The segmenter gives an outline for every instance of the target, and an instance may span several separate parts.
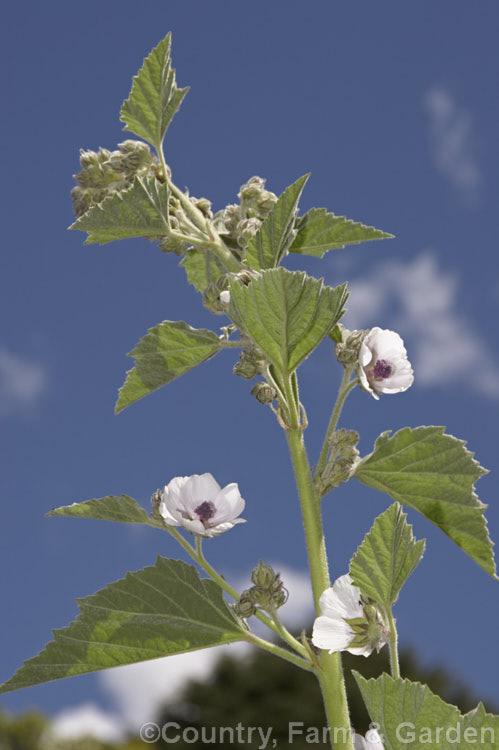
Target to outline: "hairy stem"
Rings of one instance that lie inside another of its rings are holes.
[[[330,581],[321,513],[307,455],[300,418],[300,410],[296,391],[288,378],[287,397],[290,420],[286,434],[296,480],[301,505],[316,613],[320,614],[319,599],[324,590],[330,586]],[[328,723],[331,731],[331,737],[336,736],[334,746],[335,750],[354,750],[350,730],[350,720],[340,654],[330,654],[322,650],[319,659],[319,668],[316,672],[322,691]]]
[[[326,433],[320,456],[317,465],[315,475],[319,478],[326,464],[330,449],[329,439],[335,432],[343,406],[347,396],[359,381],[356,379],[350,380],[353,369],[353,365],[345,368],[337,399],[333,409]]]
[[[390,636],[388,641],[390,657],[390,662],[392,677],[396,679],[400,678],[400,672],[398,648],[398,635],[391,608],[387,608],[386,613],[390,632]]]

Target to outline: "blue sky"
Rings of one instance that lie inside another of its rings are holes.
[[[134,75],[148,51],[171,29],[178,84],[192,87],[168,132],[165,149],[176,183],[211,199],[216,209],[234,201],[240,185],[255,173],[267,178],[267,187],[278,194],[301,174],[312,172],[300,207],[320,206],[396,234],[396,239],[329,253],[323,261],[289,259],[288,268],[302,268],[334,285],[348,278],[353,289],[347,323],[396,328],[404,336],[417,380],[409,392],[375,401],[355,391],[345,409],[341,424],[361,432],[361,453],[369,452],[378,433],[407,425],[442,424],[467,443],[491,474],[479,481],[478,494],[486,504],[491,536],[499,538],[497,427],[499,384],[497,329],[499,286],[495,219],[498,189],[497,3],[444,0],[437,4],[341,2],[166,3],[94,2],[84,4],[13,2],[4,11],[1,46],[3,55],[3,233],[0,348],[1,492],[3,513],[0,550],[2,576],[1,679],[6,678],[76,614],[75,599],[154,561],[156,555],[179,556],[170,539],[152,530],[43,517],[50,508],[108,494],[128,493],[146,506],[153,491],[174,476],[209,471],[223,484],[236,480],[247,503],[247,523],[206,546],[210,561],[240,582],[260,558],[284,565],[295,582],[294,618],[306,612],[302,573],[306,563],[297,502],[283,435],[270,411],[252,400],[247,383],[231,375],[234,353],[227,352],[117,416],[112,413],[117,391],[131,362],[125,356],[147,329],[164,319],[185,320],[197,327],[223,325],[206,312],[175,260],[144,240],[83,247],[84,234],[65,230],[73,220],[69,194],[80,148],[114,147],[125,138],[117,115]],[[497,696],[498,585],[436,529],[411,510],[416,535],[428,537],[428,551],[396,607],[402,643],[415,646],[425,662],[443,661],[486,697]],[[388,499],[354,481],[326,500],[325,519],[333,575],[345,572],[351,555]],[[118,717],[138,695],[120,693],[110,678],[90,675],[2,696],[1,705],[15,711],[35,705],[53,714],[87,704]],[[317,454],[341,373],[326,344],[302,367],[302,393],[311,423],[306,435],[312,457]],[[162,695],[175,683],[163,665],[142,678]],[[205,655],[173,668],[176,675],[208,668]]]

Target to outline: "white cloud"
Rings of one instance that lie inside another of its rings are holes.
[[[459,309],[459,297],[462,293],[456,276],[438,269],[436,259],[430,254],[423,254],[411,262],[388,262],[379,267],[369,278],[361,278],[348,283],[351,292],[345,323],[349,328],[368,328],[375,325],[396,330],[406,339],[409,356],[414,368],[417,384],[431,386],[457,383],[468,389],[474,389],[489,397],[499,398],[499,367],[485,341]]]
[[[18,356],[0,346],[0,417],[9,415],[33,406],[43,394],[47,385],[47,376],[43,367],[39,364]]]
[[[434,161],[437,168],[466,199],[475,199],[482,182],[482,174],[474,156],[472,129],[472,122],[470,114],[459,107],[449,92],[442,89],[435,88],[428,91],[424,99],[424,106],[429,115],[430,136],[432,143]]]
[[[119,742],[126,733],[122,720],[117,716],[107,713],[91,702],[76,707],[66,709],[58,714],[52,721],[51,732],[57,740],[71,740],[86,737],[109,743]]]
[[[178,696],[184,685],[191,679],[203,680],[209,677],[218,658],[224,653],[241,656],[251,647],[244,643],[236,643],[225,646],[221,646],[139,663],[133,665],[107,670],[99,675],[99,682],[112,699],[123,722],[128,729],[136,730],[146,722],[155,721],[158,712],[165,703]]]

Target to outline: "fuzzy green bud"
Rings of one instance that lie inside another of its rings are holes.
[[[359,434],[355,431],[342,428],[334,433],[329,440],[331,448],[329,457],[319,479],[322,495],[345,482],[353,476],[360,460],[358,451],[356,447],[359,440]]]
[[[261,373],[266,363],[264,356],[258,348],[252,345],[250,345],[241,351],[239,360],[233,368],[233,373],[238,376],[248,380]]]
[[[267,588],[271,586],[276,579],[276,575],[274,571],[271,566],[264,564],[260,559],[258,566],[252,571],[251,576],[252,583],[256,586],[259,586]]]
[[[163,522],[163,518],[159,511],[159,508],[161,500],[161,492],[159,489],[151,496],[151,502],[152,508],[151,515],[152,519]]]
[[[253,615],[255,611],[255,605],[249,591],[243,591],[239,599],[234,608],[237,615],[242,618],[246,619]]]
[[[250,393],[256,398],[259,403],[264,404],[268,404],[277,398],[277,391],[271,386],[265,382],[259,382],[251,389]]]
[[[360,349],[363,341],[368,332],[365,330],[355,330],[351,332],[346,329],[342,331],[343,341],[335,345],[335,352],[336,356],[340,363],[344,365],[348,365],[357,364],[359,357]]]

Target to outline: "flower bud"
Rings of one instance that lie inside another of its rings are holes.
[[[246,619],[253,615],[255,611],[255,605],[249,591],[243,591],[239,599],[234,608],[237,615],[242,618]]]
[[[252,571],[251,575],[251,579],[254,585],[264,587],[270,587],[274,582],[276,578],[276,575],[272,567],[265,564],[260,560],[258,566]]]
[[[247,380],[251,379],[261,373],[261,372],[265,366],[265,359],[262,353],[257,347],[250,345],[241,351],[239,360],[233,368],[233,373]]]
[[[191,197],[190,199],[191,201],[205,217],[210,219],[213,218],[213,214],[211,210],[211,203],[208,199],[204,198],[198,198]]]
[[[205,290],[203,294],[203,305],[214,314],[225,314],[227,307],[227,303],[224,298],[221,298],[221,293],[216,284],[210,284]]]
[[[246,248],[250,240],[258,231],[262,222],[256,218],[247,218],[238,223],[236,230],[237,234],[236,238],[239,245],[242,249]]]
[[[152,506],[151,517],[156,520],[163,522],[163,518],[159,510],[159,508],[161,501],[161,490],[158,489],[151,497],[151,502]]]
[[[358,451],[356,447],[359,440],[359,434],[355,431],[342,428],[334,433],[330,440],[331,450],[330,455],[320,477],[320,485],[322,493],[325,494],[332,489],[347,481],[354,473],[360,460]]]
[[[364,330],[355,330],[351,332],[344,328],[343,333],[343,342],[335,344],[335,353],[339,362],[345,365],[350,365],[358,362],[361,345],[368,332]]]
[[[264,404],[268,404],[277,398],[277,391],[271,386],[265,382],[259,382],[251,389],[250,393],[256,398],[259,403]]]

